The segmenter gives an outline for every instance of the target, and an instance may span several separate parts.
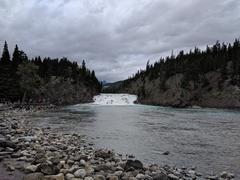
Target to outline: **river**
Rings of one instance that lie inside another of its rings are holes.
[[[196,108],[178,109],[169,107],[165,107],[141,105],[134,105],[133,102],[136,98],[135,96],[119,94],[111,95],[103,94],[95,98],[95,102],[90,104],[84,104],[65,107],[60,110],[39,113],[35,113],[28,115],[32,120],[32,125],[42,127],[51,126],[54,131],[63,132],[76,132],[87,135],[94,142],[97,147],[113,149],[117,152],[125,154],[133,154],[139,159],[146,163],[155,163],[161,165],[166,164],[179,167],[197,167],[197,171],[204,175],[209,174],[219,173],[223,171],[228,171],[234,173],[239,179],[240,169],[240,111],[234,110],[213,109],[205,108]],[[171,152],[168,156],[162,154],[167,151]]]

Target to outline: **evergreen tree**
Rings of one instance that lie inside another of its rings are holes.
[[[10,55],[8,49],[8,45],[6,41],[5,41],[2,55],[1,60],[1,62],[5,64],[5,63],[9,63],[10,61]]]

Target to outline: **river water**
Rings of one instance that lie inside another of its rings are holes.
[[[76,132],[90,136],[97,147],[113,149],[117,152],[125,154],[133,154],[139,159],[146,163],[155,163],[161,165],[175,165],[178,167],[197,167],[197,171],[204,175],[218,173],[225,171],[233,172],[240,180],[240,111],[234,110],[229,110],[200,108],[178,109],[168,107],[164,107],[140,105],[133,105],[132,102],[136,99],[132,96],[124,95],[103,95],[99,97],[95,98],[95,103],[78,105],[65,107],[60,110],[48,112],[31,114],[28,118],[31,118],[33,125],[42,127],[51,126],[56,132]],[[166,151],[170,151],[170,155],[162,155]],[[110,97],[110,101],[105,99]]]

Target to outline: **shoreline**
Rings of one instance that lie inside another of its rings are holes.
[[[138,179],[168,180],[187,179],[233,179],[234,175],[223,171],[219,176],[215,175],[204,177],[193,169],[179,168],[167,166],[160,167],[160,166],[153,164],[144,164],[140,161],[133,158],[123,156],[112,151],[104,149],[96,149],[91,142],[88,141],[86,135],[74,134],[69,134],[53,133],[51,128],[35,128],[30,126],[28,121],[24,118],[24,114],[30,111],[23,111],[9,110],[0,112],[0,163],[0,167],[4,165],[5,171],[0,168],[1,172],[0,179],[13,180],[18,179],[22,175],[24,180],[31,180],[31,178],[36,178],[49,180],[60,179],[67,179],[101,180],[107,179],[111,180],[124,179],[129,179],[133,180]],[[9,175],[9,173],[13,173],[13,175]]]

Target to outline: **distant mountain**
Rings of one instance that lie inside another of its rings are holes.
[[[102,81],[101,82],[103,86],[107,84],[108,84],[108,82],[104,80]]]
[[[116,81],[118,82],[109,83],[105,83],[107,84],[103,85],[103,90],[102,91],[106,93],[111,92],[112,93],[118,90],[121,85],[122,85],[123,81]]]

